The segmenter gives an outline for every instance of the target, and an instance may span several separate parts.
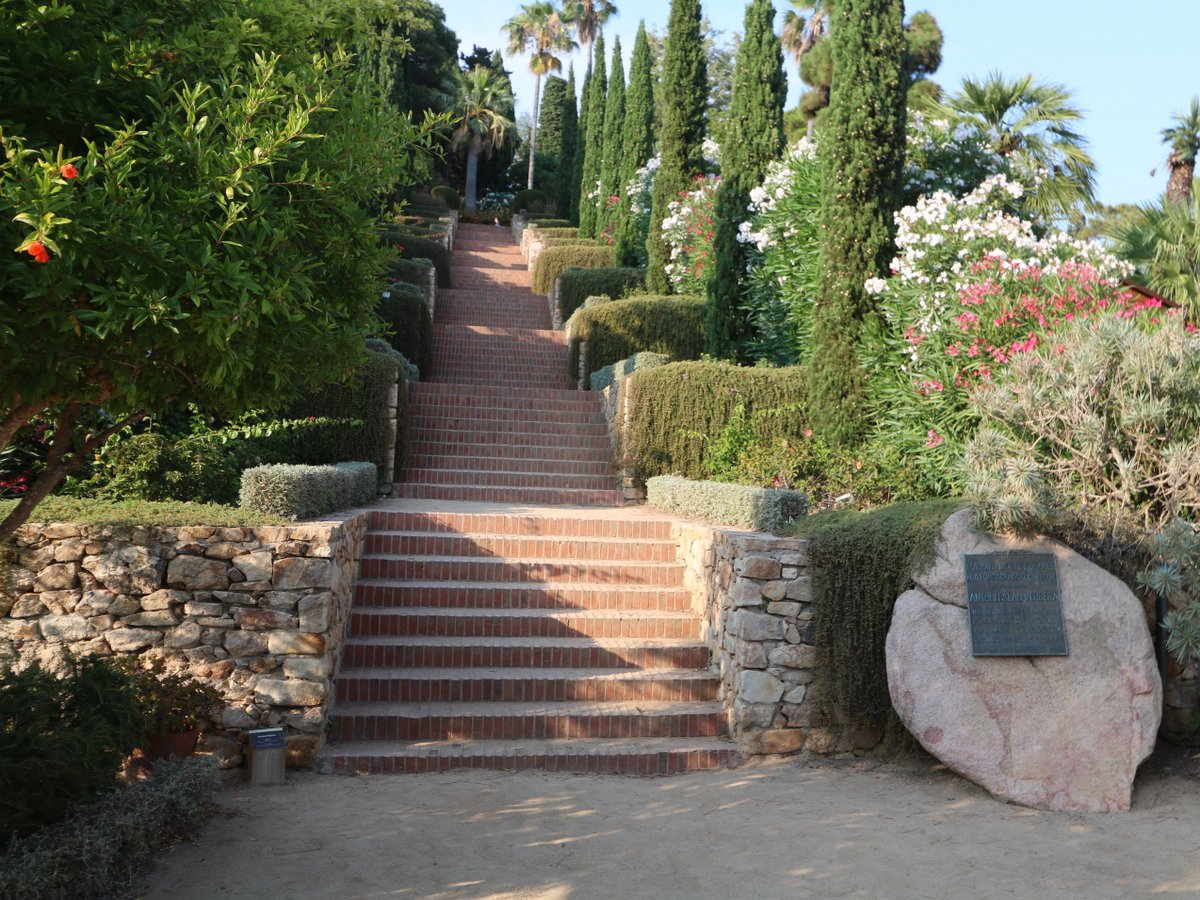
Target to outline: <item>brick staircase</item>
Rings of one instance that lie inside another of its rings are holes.
[[[476,767],[660,774],[729,765],[736,761],[697,617],[691,610],[668,520],[622,504],[611,463],[606,428],[595,394],[566,389],[566,343],[550,326],[546,301],[530,293],[525,265],[506,228],[463,225],[454,244],[453,290],[440,291],[435,328],[435,376],[410,388],[409,463],[398,496],[374,511],[337,689],[333,739],[324,752],[322,769],[340,772],[414,772]]]

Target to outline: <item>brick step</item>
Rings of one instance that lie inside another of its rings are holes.
[[[543,328],[549,321],[549,315],[545,311],[516,314],[505,311],[480,311],[452,308],[447,310],[441,306],[439,301],[435,321],[439,325],[482,323],[498,327],[508,327],[534,329]]]
[[[594,446],[573,448],[554,446],[523,445],[506,447],[504,459],[514,459],[522,461],[549,463],[577,460],[581,463],[607,465],[612,453],[607,447]],[[480,444],[466,437],[462,437],[440,440],[412,435],[408,441],[408,451],[413,462],[426,454],[435,458],[451,457],[477,459],[490,457],[498,451],[494,445]]]
[[[640,516],[634,518],[616,517],[564,516],[558,511],[547,514],[502,508],[494,511],[459,511],[455,510],[415,511],[376,509],[370,511],[370,530],[395,531],[417,531],[463,535],[477,534],[549,537],[621,538],[635,540],[648,539],[662,541],[671,539],[674,523],[672,519]]]
[[[493,269],[508,270],[519,268],[523,269],[527,268],[521,256],[487,250],[479,248],[456,247],[452,259],[452,268],[471,267],[477,272],[485,272]]]
[[[571,584],[652,585],[671,587],[681,584],[682,568],[674,560],[667,562],[576,560],[561,560],[538,558],[467,557],[459,556],[416,556],[382,554],[363,556],[360,565],[360,573],[363,578],[414,581]]]
[[[350,741],[327,744],[318,761],[319,771],[335,774],[367,774],[439,772],[463,769],[534,770],[599,774],[660,775],[734,767],[739,759],[735,745],[722,739],[643,739],[594,740],[397,742]]]
[[[529,291],[531,283],[531,273],[523,267],[509,271],[497,269],[490,270],[486,275],[475,274],[472,270],[451,266],[451,284],[459,289],[466,289],[487,290],[498,287],[503,288],[522,287]]]
[[[727,734],[724,709],[717,703],[697,701],[688,702],[650,701],[636,703],[419,703],[340,703],[335,709],[333,735],[340,740],[399,740],[627,738],[654,737],[715,737]]]
[[[433,356],[436,364],[448,365],[457,364],[472,370],[491,369],[497,372],[552,370],[565,371],[568,357],[565,349],[560,347],[535,348],[517,339],[501,338],[456,343],[452,341],[446,342],[435,348]]]
[[[607,610],[508,610],[446,609],[394,607],[390,608],[360,608],[351,611],[349,634],[356,637],[380,636],[556,638],[562,637],[613,638],[700,639],[700,619],[692,612]]]
[[[448,340],[471,338],[511,338],[521,340],[537,340],[565,346],[566,338],[565,332],[549,329],[533,329],[501,328],[480,325],[448,326],[434,325],[435,336]]]
[[[616,507],[626,505],[622,491],[568,487],[547,487],[470,484],[450,485],[411,481],[399,481],[392,485],[397,498],[417,500],[486,503],[516,503],[533,506]]]
[[[484,669],[367,668],[342,670],[337,679],[336,689],[338,702],[442,703],[447,702],[615,702],[635,700],[662,701],[712,701],[718,699],[719,682],[711,672],[673,669],[640,670],[580,669]]]
[[[454,396],[466,394],[479,398],[489,398],[510,399],[518,402],[529,401],[555,401],[578,402],[589,400],[596,402],[600,396],[598,392],[584,391],[568,388],[562,389],[527,386],[514,389],[502,388],[472,388],[469,392],[450,384],[440,384],[424,380],[412,386],[413,396],[435,395],[444,396]]]
[[[438,534],[418,531],[392,532],[379,530],[368,533],[365,546],[365,556],[394,555],[405,557],[432,556],[464,558],[476,557],[488,559],[496,557],[519,559],[590,561],[630,561],[676,563],[678,544],[673,541],[635,540],[615,538],[601,539],[557,537],[522,537],[503,534]]]
[[[501,396],[502,392],[490,392],[481,396],[468,389],[451,391],[423,382],[417,382],[410,387],[408,407],[410,414],[420,414],[424,412],[459,414],[470,410],[501,411],[509,413],[535,412],[540,415],[592,414],[598,421],[604,421],[598,396],[591,392],[575,392],[575,396],[541,396],[535,391],[525,391],[522,396]],[[553,395],[561,392],[547,391]]]
[[[621,491],[601,491],[527,487],[521,488],[432,485],[416,483],[401,483],[394,485],[397,497],[415,499],[474,502],[515,502],[536,505],[593,506],[621,506],[626,501]]]
[[[509,369],[497,372],[489,372],[481,371],[478,365],[462,363],[449,364],[443,362],[435,364],[434,376],[428,380],[433,382],[463,385],[477,384],[500,387],[517,387],[533,385],[555,388],[562,388],[571,384],[564,367],[535,370],[527,368]]]
[[[357,582],[355,590],[355,608],[376,608],[487,609],[618,610],[632,613],[650,611],[685,611],[691,609],[691,594],[677,586],[646,585],[552,584],[541,583],[413,581],[402,583],[392,580],[363,578]]]
[[[522,409],[510,409],[465,403],[461,405],[450,403],[441,404],[423,402],[410,405],[408,412],[409,423],[418,423],[427,427],[440,421],[455,421],[537,425],[558,425],[573,428],[584,426],[604,429],[607,433],[607,423],[601,410],[593,403],[590,408],[571,410],[548,410],[535,406]]]
[[[512,455],[511,449],[519,447],[535,447],[570,448],[607,452],[609,445],[608,436],[605,431],[593,429],[591,433],[577,434],[569,430],[559,431],[529,431],[503,430],[498,428],[444,427],[426,427],[416,426],[411,428],[409,438],[413,443],[428,442],[447,444],[486,444],[494,448],[504,448],[504,455]]]
[[[616,488],[616,479],[612,473],[601,476],[567,473],[563,474],[460,470],[452,469],[418,469],[406,468],[403,474],[405,482],[452,486],[497,487],[581,490],[611,490]]]
[[[513,457],[470,457],[462,455],[439,456],[430,454],[409,455],[408,464],[412,472],[441,466],[447,469],[468,470],[478,472],[518,472],[528,474],[547,474],[615,477],[611,463],[606,457],[592,461],[584,461],[572,459],[548,460]]]
[[[701,669],[709,664],[710,652],[703,643],[685,640],[556,638],[455,637],[408,636],[348,637],[343,654],[343,666],[352,668],[385,667],[586,668],[668,668]]]

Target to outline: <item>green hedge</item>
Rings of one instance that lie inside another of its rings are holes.
[[[522,189],[515,194],[508,207],[513,211],[518,213],[524,210],[530,213],[549,213],[556,207],[556,199],[546,192],[539,189]]]
[[[377,495],[378,471],[374,463],[346,462],[333,465],[273,465],[250,468],[243,472],[239,505],[254,512],[296,520],[310,519],[336,511],[372,502]]]
[[[572,266],[584,268],[597,268],[612,265],[613,251],[610,246],[578,246],[550,247],[540,253],[535,261],[532,277],[532,289],[534,293],[546,295],[552,290],[557,276]]]
[[[639,352],[648,351],[667,354],[676,360],[691,360],[700,358],[704,348],[705,299],[696,297],[666,296],[639,296],[578,310],[572,317],[568,373],[574,378],[579,370],[579,344],[587,340],[587,375]]]
[[[615,300],[645,289],[645,269],[614,267],[569,270],[560,274],[559,289],[559,299],[562,318],[567,319],[582,306],[585,299],[592,296],[605,295]]]
[[[630,375],[635,372],[668,364],[671,360],[668,355],[644,351],[593,372],[590,377],[590,386],[593,391],[600,391],[616,383],[617,379]]]
[[[413,285],[397,283],[384,292],[377,309],[377,314],[391,332],[386,339],[393,348],[416,365],[421,375],[427,378],[431,376],[433,363],[433,343],[432,320],[423,292]]]
[[[397,246],[400,259],[429,259],[433,264],[437,272],[437,283],[440,288],[451,288],[451,270],[450,253],[441,241],[408,232],[392,229],[388,229],[381,234],[384,243]]]
[[[549,227],[540,225],[530,226],[536,233],[536,237],[542,240],[568,238],[578,237],[579,231],[578,227],[558,226]]]
[[[533,227],[541,229],[548,228],[565,228],[572,227],[570,221],[566,219],[539,217],[533,217],[529,219],[529,227]]]
[[[389,262],[387,272],[390,280],[394,279],[393,283],[408,284],[419,288],[424,296],[428,288],[429,278],[429,270],[432,261],[424,260],[397,259]]]
[[[623,436],[622,454],[624,467],[639,483],[656,475],[675,474],[696,479],[703,478],[706,447],[725,429],[741,405],[756,434],[769,440],[778,437],[801,440],[809,423],[807,408],[807,373],[803,367],[772,368],[735,366],[727,363],[698,361],[675,363],[635,373],[630,382],[629,421]],[[629,301],[619,301],[599,309],[607,309]]]
[[[431,189],[430,194],[445,203],[449,209],[454,210],[461,209],[462,201],[457,191],[447,185],[438,185]]]
[[[697,481],[675,476],[656,476],[647,481],[647,504],[664,510],[721,525],[764,532],[779,532],[807,514],[808,498],[801,492],[708,481]]]

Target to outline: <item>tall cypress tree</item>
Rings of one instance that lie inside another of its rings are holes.
[[[619,36],[614,41],[611,69],[608,84],[608,94],[606,103],[602,168],[600,179],[601,184],[600,195],[596,204],[597,212],[596,236],[600,237],[609,227],[615,218],[615,208],[608,205],[609,199],[619,193],[619,181],[622,171],[623,133],[626,99],[625,80]]]
[[[748,324],[740,308],[739,278],[746,268],[745,246],[737,240],[739,223],[745,218],[751,190],[763,182],[768,164],[780,155],[783,145],[783,111],[787,90],[780,42],[773,29],[775,11],[770,0],[752,0],[745,11],[744,32],[735,67],[731,102],[723,133],[722,156],[722,181],[716,201],[716,230],[714,240],[715,270],[708,286],[706,321],[706,345],[710,356],[733,357],[746,335]]]
[[[563,120],[567,82],[559,76],[549,76],[544,83],[539,119],[538,156],[536,175],[536,186],[550,194],[555,194],[558,182],[558,174],[561,168],[561,151]]]
[[[906,104],[905,49],[902,0],[837,0],[831,32],[834,73],[828,116],[819,149],[823,166],[822,226],[819,291],[813,317],[810,405],[828,422],[832,441],[850,445],[863,435],[863,374],[855,353],[865,319],[875,314],[873,304],[863,285],[868,278],[884,276],[893,250],[894,213],[900,207],[905,146]]]
[[[639,25],[631,60],[625,112],[621,159],[622,163],[617,188],[622,200],[616,214],[617,226],[616,261],[621,265],[631,266],[640,264],[645,250],[644,236],[640,235],[632,210],[631,199],[624,189],[653,155],[654,104],[652,80],[652,56],[643,20]]]
[[[572,63],[563,98],[562,129],[559,152],[560,163],[556,187],[557,210],[560,217],[570,217],[571,209],[571,190],[573,182],[574,160],[578,135],[578,110],[576,104],[576,84],[574,70]]]
[[[580,197],[589,121],[590,91],[593,75],[592,66],[590,62],[584,77],[579,108],[579,115],[575,149],[573,154],[570,191],[570,221],[577,226],[580,220]]]
[[[594,238],[597,233],[597,201],[589,196],[597,193],[597,184],[600,180],[603,164],[604,142],[604,123],[607,94],[607,76],[605,70],[605,53],[603,33],[599,32],[593,45],[592,75],[588,90],[587,132],[581,177],[580,194],[579,237]]]
[[[648,267],[647,282],[651,292],[669,293],[671,288],[665,269],[669,259],[669,249],[662,237],[661,228],[669,202],[690,187],[692,178],[703,171],[702,144],[706,133],[707,71],[701,32],[701,10],[699,0],[672,0],[661,73],[662,121],[659,131],[661,164],[656,174],[647,242]]]

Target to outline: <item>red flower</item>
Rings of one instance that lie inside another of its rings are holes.
[[[72,164],[68,163],[60,167],[60,174],[63,178],[70,179],[76,178],[78,174],[77,168]]]
[[[50,259],[49,254],[44,245],[38,241],[34,241],[25,249],[34,259],[37,263],[46,263]]]

